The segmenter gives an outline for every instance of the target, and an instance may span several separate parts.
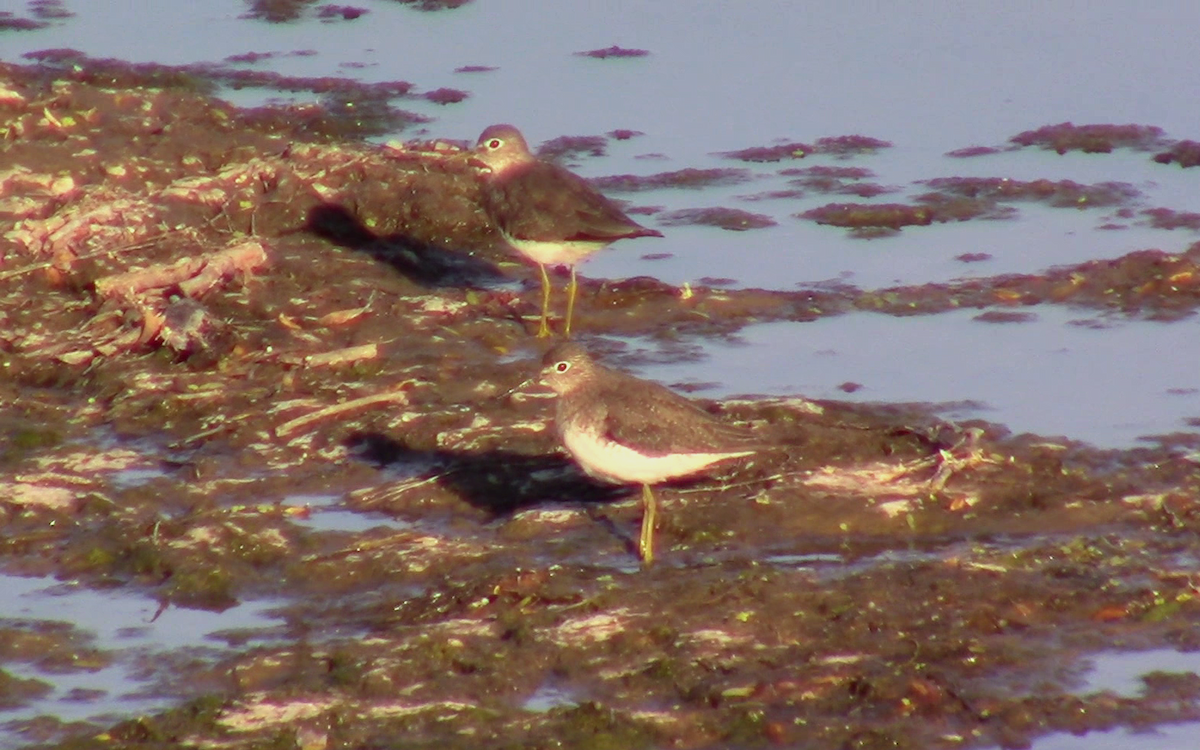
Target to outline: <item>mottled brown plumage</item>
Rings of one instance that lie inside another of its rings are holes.
[[[595,190],[583,179],[560,166],[537,158],[530,151],[521,133],[512,125],[489,126],[481,135],[475,148],[475,162],[488,169],[483,177],[482,198],[483,207],[508,243],[521,254],[538,263],[543,282],[543,310],[538,336],[549,336],[548,313],[550,285],[545,266],[569,266],[572,278],[568,288],[568,307],[564,333],[569,336],[577,284],[574,266],[589,255],[618,240],[648,236],[663,236],[659,231],[642,227],[624,214],[616,204]]]
[[[639,551],[645,564],[653,560],[653,532],[656,510],[651,484],[696,475],[725,460],[755,454],[760,446],[750,433],[722,422],[687,399],[658,384],[595,364],[583,347],[566,342],[554,347],[544,356],[541,380],[558,394],[555,424],[556,432],[569,453],[589,475],[615,483],[642,484],[644,512]]]

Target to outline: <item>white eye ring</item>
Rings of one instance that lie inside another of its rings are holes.
[[[569,362],[565,361],[559,361],[555,366],[555,371],[559,373],[564,373],[568,371],[571,366]]]
[[[489,141],[487,145],[489,149],[494,150],[500,148],[503,144],[502,139],[494,138]]]

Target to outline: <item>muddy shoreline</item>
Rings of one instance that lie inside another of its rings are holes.
[[[1159,673],[1137,697],[1078,692],[1077,660],[1097,651],[1200,648],[1194,569],[1200,476],[1195,433],[1176,433],[1122,452],[1009,431],[980,421],[948,426],[922,405],[870,405],[773,398],[729,400],[712,408],[786,447],[709,480],[663,489],[659,563],[642,572],[633,554],[639,512],[635,494],[590,483],[571,466],[547,429],[549,398],[508,392],[533,372],[543,346],[532,337],[539,307],[536,272],[512,258],[479,208],[476,178],[457,143],[375,147],[288,109],[243,111],[210,98],[204,87],[149,71],[0,66],[4,151],[0,291],[0,437],[0,565],[7,575],[52,576],[96,588],[139,591],[162,606],[221,610],[250,599],[278,599],[282,629],[244,636],[244,645],[216,662],[163,656],[147,669],[147,683],[178,707],[104,726],[65,724],[49,716],[10,726],[30,741],[83,747],[151,745],[489,747],[1019,747],[1046,733],[1198,720],[1200,685],[1192,674]],[[581,278],[577,334],[631,334],[663,341],[731,335],[751,322],[808,320],[862,310],[913,316],[968,306],[1000,318],[1033,304],[1071,305],[1163,320],[1193,314],[1200,301],[1200,245],[1178,254],[1149,250],[1029,275],[879,290],[836,287],[789,292]],[[903,222],[986,218],[1012,200],[1122,202],[1127,193],[1047,183],[1005,193],[996,186],[948,180],[923,204],[864,217],[841,207],[808,218],[877,233]],[[0,706],[21,706],[44,690],[3,670],[6,662],[88,670],[106,659],[63,624],[0,619]],[[353,533],[298,522],[327,512],[312,496],[396,522]],[[629,354],[595,341],[597,356],[630,363]],[[1042,135],[1057,150],[1067,141],[1057,129]]]

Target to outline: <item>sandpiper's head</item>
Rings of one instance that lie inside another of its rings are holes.
[[[505,171],[509,167],[533,161],[535,157],[530,153],[526,142],[517,128],[507,124],[497,124],[486,128],[480,136],[475,147],[474,160],[487,167],[495,174]]]
[[[561,395],[568,393],[587,381],[595,371],[595,365],[585,349],[578,344],[567,342],[556,345],[547,352],[543,358],[543,366],[541,372],[541,382]]]

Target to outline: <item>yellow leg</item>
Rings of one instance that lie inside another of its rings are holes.
[[[570,280],[568,287],[568,293],[566,319],[564,330],[564,338],[570,338],[571,323],[573,315],[573,311],[577,289],[577,283],[575,266],[572,265]]]
[[[649,566],[653,561],[653,541],[656,518],[656,502],[649,485],[643,485],[643,515],[639,546],[639,553],[643,566]]]
[[[537,335],[538,338],[545,338],[551,335],[548,322],[549,309],[551,292],[551,282],[544,264],[539,264],[542,284],[542,309],[541,313],[540,324]]]

